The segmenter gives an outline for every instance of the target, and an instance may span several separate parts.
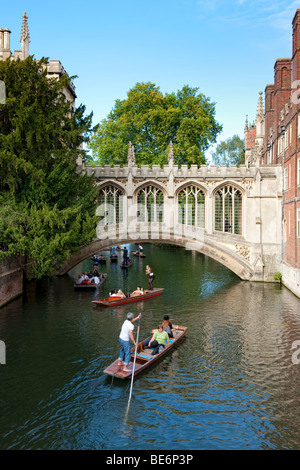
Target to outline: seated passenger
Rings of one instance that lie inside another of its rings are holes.
[[[111,297],[115,297],[118,296],[119,297],[115,290],[116,289],[112,289],[110,292],[109,296]]]
[[[168,332],[169,338],[174,338],[172,330],[175,329],[177,329],[177,326],[173,326],[169,319],[169,317],[168,315],[164,315],[162,323],[164,331]]]
[[[160,348],[160,347],[165,348],[166,344],[169,346],[169,337],[167,332],[163,330],[163,325],[161,324],[159,325],[158,326],[158,330],[155,331],[152,337],[149,342],[148,347],[153,348],[152,356],[158,353]]]
[[[143,290],[141,286],[137,286],[137,289],[130,295],[133,296],[143,295]]]
[[[86,274],[88,273],[84,273],[82,276],[82,282],[80,283],[85,284],[86,284],[90,283],[90,279],[88,275]]]
[[[117,295],[121,297],[122,298],[126,298],[126,295],[123,293],[121,289],[119,289],[117,293]]]

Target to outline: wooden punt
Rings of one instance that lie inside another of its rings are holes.
[[[130,253],[134,256],[144,258],[147,256],[143,253],[133,251]]]
[[[111,262],[117,262],[118,260],[118,256],[116,255],[111,255],[110,258]]]
[[[104,258],[100,258],[96,260],[93,259],[93,257],[91,257],[91,261],[92,260],[94,265],[101,264],[102,264],[106,263],[106,259]]]
[[[146,290],[143,295],[138,295],[130,297],[123,298],[119,297],[111,297],[92,301],[92,304],[93,303],[100,306],[104,306],[108,307],[121,305],[138,301],[144,301],[144,300],[158,296],[163,293],[164,289],[165,288],[155,288],[151,291]]]
[[[107,277],[107,273],[103,273],[102,275],[103,277],[98,281],[100,281],[99,284],[92,283],[86,284],[78,283],[74,283],[74,288],[80,290],[86,290],[95,289],[101,286],[105,282]]]
[[[152,356],[152,349],[148,348],[144,348],[144,342],[147,340],[144,340],[138,344],[137,349],[136,360],[134,374],[134,378],[144,371],[146,369],[155,363],[157,363],[160,359],[168,354],[174,347],[184,336],[188,327],[178,326],[176,330],[173,331],[174,338],[169,338],[170,344],[163,349],[162,352],[158,353],[154,356]],[[116,360],[104,370],[104,373],[111,376],[123,379],[131,378],[133,366],[135,350],[134,346],[131,350],[131,361],[128,367],[132,371],[128,372],[123,372],[123,366],[118,365],[119,359]]]
[[[129,261],[126,265],[123,260],[122,264],[121,262],[120,268],[123,269],[127,269],[133,265],[133,261],[131,260],[129,260]]]

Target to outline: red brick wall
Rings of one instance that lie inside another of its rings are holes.
[[[265,89],[265,129],[264,150],[267,155],[267,145],[271,143],[270,128],[271,130],[273,125],[272,143],[273,141],[273,159],[272,163],[281,163],[284,155],[285,166],[288,170],[288,187],[284,194],[285,239],[284,260],[290,265],[295,268],[300,268],[300,238],[297,237],[297,210],[300,206],[300,186],[297,185],[297,158],[300,157],[300,140],[298,137],[298,114],[300,110],[300,9],[297,9],[293,21],[293,43],[292,58],[283,58],[277,59],[274,68],[274,85],[267,85]],[[282,124],[288,133],[288,144],[283,153],[278,154],[278,139],[280,139],[282,134],[281,129]],[[299,97],[292,85],[292,81],[299,80],[299,84],[297,83],[299,90]],[[292,129],[291,140],[290,137],[290,124]],[[293,100],[293,92],[297,99]]]
[[[255,144],[256,133],[256,129],[254,125],[253,127],[250,127],[248,131],[245,132],[245,149],[253,147]]]

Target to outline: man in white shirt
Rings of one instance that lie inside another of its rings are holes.
[[[135,319],[133,313],[129,312],[127,314],[127,318],[123,323],[119,337],[120,346],[121,346],[120,352],[118,360],[118,365],[120,366],[124,364],[123,372],[130,372],[128,366],[130,362],[131,353],[130,348],[130,339],[134,344],[136,348],[137,344],[134,339],[133,334],[134,327],[133,322],[139,319],[138,315]]]

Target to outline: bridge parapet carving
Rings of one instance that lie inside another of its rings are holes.
[[[239,178],[243,179],[248,178],[254,178],[259,169],[263,169],[265,174],[274,174],[271,166],[266,165],[259,168],[253,166],[249,167],[245,165],[238,166],[232,165],[228,167],[225,165],[217,166],[212,164],[210,165],[190,165],[192,166],[184,165],[181,166],[170,164],[162,167],[159,165],[143,165],[139,166],[135,164],[122,166],[118,165],[111,166],[109,165],[102,166],[96,165],[95,167],[87,166],[83,169],[88,175],[92,175],[96,178],[110,177],[119,178],[123,177],[127,178],[130,172],[134,177],[157,178],[168,178],[172,172],[174,178],[201,178],[205,179],[228,178]]]

